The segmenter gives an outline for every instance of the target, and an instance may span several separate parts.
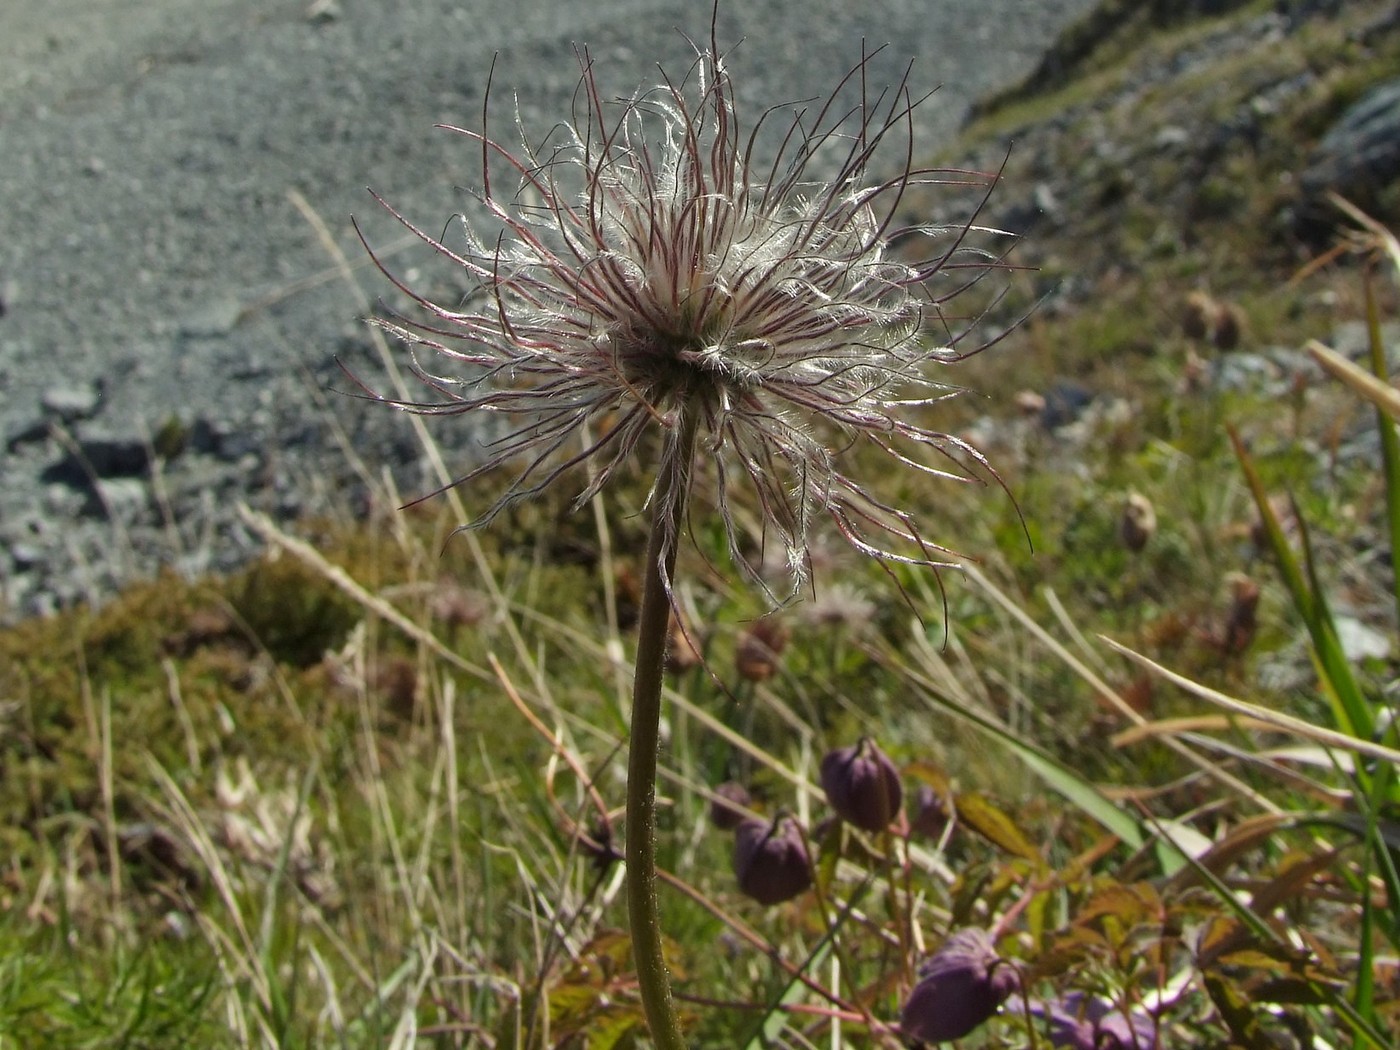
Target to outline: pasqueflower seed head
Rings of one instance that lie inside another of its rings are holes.
[[[592,466],[577,502],[588,501],[655,435],[661,435],[659,478],[681,479],[680,493],[692,491],[694,463],[678,461],[691,427],[709,479],[702,492],[718,512],[734,561],[756,579],[763,559],[741,542],[732,506],[739,489],[755,497],[763,544],[779,542],[795,583],[807,571],[809,531],[825,515],[855,548],[880,558],[940,565],[948,550],[927,542],[908,513],[877,498],[841,469],[842,453],[863,438],[905,464],[938,476],[967,480],[990,474],[982,457],[964,442],[915,422],[919,407],[951,395],[926,369],[964,357],[975,319],[954,320],[944,305],[999,265],[996,257],[971,243],[975,225],[904,225],[895,218],[901,200],[915,184],[954,183],[990,189],[992,177],[913,166],[913,99],[906,80],[884,93],[866,89],[867,55],[825,101],[795,112],[785,130],[776,106],[745,129],[722,58],[712,38],[684,78],[622,100],[607,102],[586,49],[572,117],[533,145],[517,117],[518,147],[492,135],[484,106],[481,131],[452,127],[480,148],[478,198],[485,215],[436,238],[385,204],[394,217],[459,269],[470,287],[460,304],[439,302],[384,271],[415,304],[414,315],[375,321],[411,346],[435,352],[438,365],[415,353],[414,369],[436,393],[429,401],[392,400],[399,408],[427,414],[493,413],[508,422],[485,442],[485,460],[455,481],[458,485],[511,460],[520,465],[514,480],[474,524],[483,524],[513,502],[533,496],[575,465]],[[893,175],[876,175],[876,156],[895,158]]]

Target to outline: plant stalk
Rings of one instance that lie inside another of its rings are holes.
[[[650,1034],[657,1050],[685,1050],[663,954],[656,879],[656,785],[662,686],[672,604],[666,581],[673,580],[676,552],[683,523],[696,435],[696,413],[683,408],[675,444],[668,448],[653,498],[655,507],[647,554],[645,582],[641,602],[630,731],[626,810],[626,886],[632,948],[640,994]]]

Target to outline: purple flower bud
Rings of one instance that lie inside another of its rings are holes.
[[[905,1037],[935,1043],[962,1038],[990,1019],[1017,984],[1016,972],[997,955],[988,934],[980,928],[966,928],[950,935],[939,949],[920,967],[920,977],[902,1011],[901,1027]]]
[[[916,833],[936,842],[942,838],[950,820],[950,809],[943,797],[930,785],[923,785],[917,790],[915,814],[911,822],[911,830]]]
[[[821,782],[831,807],[847,822],[865,831],[876,832],[884,830],[899,812],[902,804],[902,789],[898,771],[892,762],[871,738],[865,737],[855,746],[833,750],[824,757],[821,764]]]
[[[735,833],[734,867],[740,890],[761,904],[772,905],[792,899],[810,887],[812,881],[811,862],[800,827],[792,817],[780,815],[773,823],[750,818],[740,823]]]
[[[745,818],[744,810],[751,802],[750,792],[738,781],[725,781],[714,788],[714,796],[710,801],[709,815],[711,823],[720,830],[727,831],[736,829]]]

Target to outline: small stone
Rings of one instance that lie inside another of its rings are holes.
[[[1154,138],[1154,144],[1159,149],[1168,149],[1186,146],[1191,142],[1191,133],[1185,128],[1174,125],[1169,125],[1160,129]]]
[[[1332,204],[1329,194],[1342,195],[1364,210],[1372,208],[1382,192],[1400,178],[1400,78],[1376,86],[1345,111],[1319,142],[1298,180],[1303,197],[1298,216],[1299,232],[1306,237],[1320,237],[1330,232],[1341,214]]]
[[[243,311],[242,303],[230,297],[216,297],[206,302],[178,320],[178,335],[187,338],[216,338],[228,335],[237,326]]]
[[[1046,406],[1046,400],[1044,396],[1034,390],[1026,389],[1014,394],[1013,403],[1022,416],[1029,418],[1035,418],[1040,416],[1044,413]]]
[[[1069,380],[1057,380],[1045,394],[1045,407],[1041,415],[1042,425],[1049,430],[1056,430],[1078,420],[1094,399],[1092,392],[1080,384]]]
[[[1059,200],[1053,188],[1048,183],[1040,182],[1034,188],[1032,194],[1032,202],[1040,212],[1049,217],[1055,217],[1061,212],[1061,206]]]
[[[1353,617],[1338,614],[1335,618],[1335,626],[1340,644],[1347,659],[1356,662],[1370,659],[1381,660],[1388,658],[1391,651],[1391,643],[1387,636]]]
[[[44,390],[40,399],[41,407],[46,415],[67,423],[91,418],[97,411],[101,402],[101,390],[94,384],[82,384],[78,385],[55,385]]]
[[[151,500],[147,485],[138,478],[120,478],[112,480],[99,480],[87,508],[89,514],[104,516],[109,519],[126,523],[136,521],[145,511]]]
[[[114,478],[135,477],[145,473],[150,464],[150,450],[146,441],[138,436],[113,432],[95,432],[84,434],[79,440],[78,451],[84,465],[98,478]]]
[[[10,555],[12,563],[17,571],[26,572],[34,568],[42,562],[43,556],[41,549],[32,544],[22,542],[13,544],[10,548]]]

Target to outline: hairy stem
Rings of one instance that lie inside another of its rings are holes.
[[[647,1024],[657,1050],[685,1050],[680,1030],[663,953],[658,905],[655,855],[656,777],[664,664],[672,602],[667,583],[672,580],[679,537],[682,528],[696,433],[694,412],[683,412],[675,442],[668,446],[654,495],[654,510],[641,606],[631,718],[626,813],[627,896],[633,955]]]

